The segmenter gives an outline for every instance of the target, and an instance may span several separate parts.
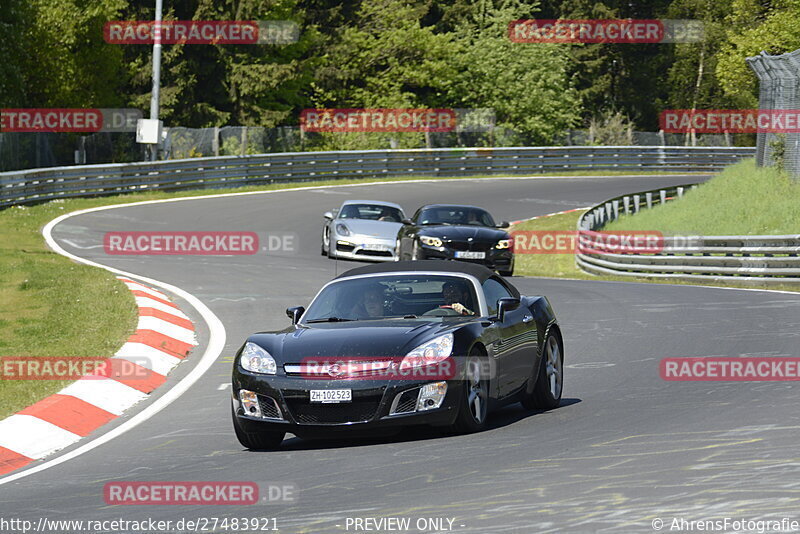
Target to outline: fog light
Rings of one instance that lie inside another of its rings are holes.
[[[262,417],[262,414],[256,393],[248,390],[240,390],[239,396],[243,406],[245,414],[254,417]]]
[[[425,385],[421,389],[417,404],[416,411],[424,411],[439,408],[443,402],[447,389],[447,383],[443,381]]]

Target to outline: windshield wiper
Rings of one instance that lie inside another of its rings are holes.
[[[312,323],[333,322],[342,322],[353,321],[356,319],[333,317],[322,318],[316,319],[312,319],[304,322],[308,323]]]

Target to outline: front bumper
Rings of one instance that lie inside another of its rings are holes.
[[[465,258],[456,257],[458,251],[447,246],[437,247],[422,245],[420,248],[424,259],[431,259],[454,260],[480,264],[497,271],[512,271],[514,266],[514,253],[509,249],[484,248],[474,247],[466,252],[485,252],[485,257],[481,259]]]
[[[333,254],[340,259],[344,259],[378,261],[396,261],[396,257],[395,239],[389,239],[358,235],[346,236],[340,236],[334,233],[331,237],[330,245],[333,250]]]
[[[429,425],[440,426],[452,424],[457,416],[458,400],[462,392],[462,381],[450,379],[445,397],[440,407],[424,411],[412,411],[390,415],[390,410],[399,408],[398,401],[406,400],[414,396],[413,391],[434,380],[319,380],[288,376],[265,376],[236,371],[233,378],[232,399],[235,414],[244,431],[253,433],[269,431],[290,432],[297,435],[314,435],[339,430],[384,428],[411,425]],[[258,393],[260,404],[267,406],[275,417],[261,418],[246,415],[238,395],[241,388]],[[310,402],[311,389],[351,389],[353,400],[348,403],[323,404]],[[273,411],[268,399],[273,399],[279,411]]]

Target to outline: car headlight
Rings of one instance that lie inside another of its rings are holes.
[[[346,225],[342,223],[338,223],[336,226],[336,230],[339,235],[345,236],[349,236],[352,234]]]
[[[503,239],[505,240],[500,240],[496,245],[497,250],[498,249],[506,249],[510,248],[511,244],[511,239]]]
[[[411,351],[405,356],[400,365],[400,369],[409,369],[434,364],[443,361],[451,355],[453,347],[453,334],[445,334],[423,344],[417,347]]]
[[[264,349],[255,343],[247,342],[241,353],[240,362],[243,368],[251,372],[264,374],[275,375],[277,370],[277,366],[273,357]]]
[[[424,245],[436,247],[440,247],[444,244],[441,239],[435,237],[425,236],[420,236],[420,240]]]

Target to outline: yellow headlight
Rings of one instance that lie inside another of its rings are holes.
[[[441,247],[443,243],[441,239],[433,237],[427,236],[420,236],[420,241],[424,244],[430,246],[437,247]]]
[[[509,239],[504,239],[506,240],[501,240],[497,242],[496,248],[499,249],[509,249],[511,240]]]

